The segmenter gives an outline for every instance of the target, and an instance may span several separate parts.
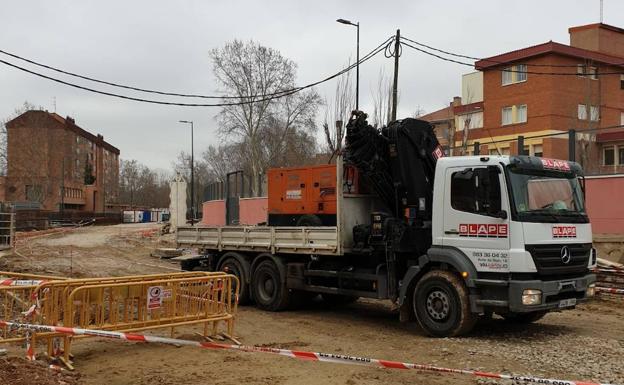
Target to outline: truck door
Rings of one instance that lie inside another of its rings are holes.
[[[472,262],[478,271],[505,272],[509,271],[509,206],[505,186],[504,174],[499,166],[485,166],[479,167],[461,168],[457,167],[448,169],[445,174],[443,233],[443,246],[456,248],[463,252]]]

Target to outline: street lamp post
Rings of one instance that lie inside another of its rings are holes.
[[[355,23],[352,22],[348,20],[342,19],[337,19],[336,21],[343,24],[355,26],[357,29],[357,39],[356,62],[356,110],[359,110],[359,54],[359,22]]]
[[[180,123],[190,124],[191,128],[191,225],[195,224],[195,216],[194,193],[194,134],[194,130],[193,121],[179,120]]]

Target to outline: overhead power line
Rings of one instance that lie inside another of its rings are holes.
[[[452,52],[437,48],[431,46],[405,37],[401,37],[401,40],[404,40],[425,48],[442,53],[452,56],[456,57],[469,59],[479,61],[483,61],[496,64],[508,64],[508,62],[494,60],[489,58],[483,58],[461,54]],[[572,68],[576,68],[579,66],[575,64],[546,64],[530,63],[526,63],[527,66],[532,67],[549,67]],[[624,66],[624,62],[620,63],[612,64],[610,65],[617,66]]]
[[[437,58],[441,60],[458,64],[474,68],[474,63],[468,63],[458,60],[442,56],[433,52],[417,47],[404,41],[400,43],[409,47],[415,50],[430,56]],[[522,73],[538,75],[557,76],[577,76],[582,75],[576,72],[553,72],[531,71],[522,71],[504,68],[497,68],[493,70],[495,70],[508,72],[513,73]],[[583,76],[594,75],[598,76],[611,75],[620,75],[624,74],[624,70],[620,71],[610,72],[598,72],[598,71],[594,74],[582,74]],[[499,64],[509,64],[507,63],[501,63]],[[412,41],[407,39],[406,39],[406,41]],[[574,66],[575,68],[578,66]]]
[[[37,66],[70,76],[110,86],[141,92],[169,96],[192,98],[215,99],[250,99],[259,97],[263,98],[277,96],[286,96],[299,91],[332,79],[356,67],[357,63],[349,66],[338,73],[313,84],[259,95],[236,96],[191,94],[171,92],[147,89],[122,84],[103,80],[75,73],[44,64],[0,49],[0,53]],[[387,50],[387,46],[394,38],[394,36],[390,36],[360,60],[360,64],[369,59],[368,55],[376,55],[381,47]],[[23,68],[5,61],[0,61],[2,63],[35,75],[40,76],[41,74]],[[212,105],[189,103],[180,103],[180,105],[199,106],[210,106],[233,105],[221,103]],[[115,96],[116,94],[97,90],[93,90],[87,87],[83,87],[82,89],[111,96]],[[127,97],[127,99],[139,101],[146,101],[146,99]],[[56,81],[57,79],[43,75],[45,79]],[[59,81],[60,83],[71,86],[75,86],[68,82]],[[246,103],[251,102],[259,102],[264,100],[247,100]],[[177,104],[163,102],[161,104]]]

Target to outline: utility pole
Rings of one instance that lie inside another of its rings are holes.
[[[399,59],[400,41],[400,29],[397,29],[395,38],[394,57],[395,61],[394,66],[394,76],[392,96],[392,104],[391,121],[395,121],[396,119],[397,106],[398,82]]]

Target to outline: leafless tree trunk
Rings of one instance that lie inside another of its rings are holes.
[[[334,98],[325,101],[325,114],[323,126],[325,137],[325,151],[333,155],[342,147],[342,142],[345,135],[345,130],[346,124],[355,105],[353,88],[350,77],[351,71],[339,77],[336,85]]]
[[[264,171],[272,156],[264,146],[267,130],[278,137],[270,139],[276,140],[278,150],[283,150],[286,139],[295,129],[314,129],[314,117],[319,104],[319,95],[313,90],[299,92],[285,97],[268,100],[266,95],[294,88],[296,73],[296,64],[283,56],[279,51],[258,44],[252,41],[245,43],[236,39],[219,49],[213,49],[210,54],[214,64],[213,71],[225,94],[231,96],[239,96],[241,101],[248,101],[254,103],[223,107],[218,116],[220,126],[219,131],[228,144],[236,137],[237,143],[243,146],[245,155],[252,177],[252,193],[256,194],[259,189],[258,175]]]
[[[392,81],[390,77],[386,75],[384,70],[380,69],[377,85],[372,91],[373,105],[372,125],[379,128],[387,125],[391,117],[392,99]],[[397,105],[398,101],[399,96],[397,96]]]

